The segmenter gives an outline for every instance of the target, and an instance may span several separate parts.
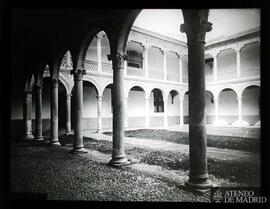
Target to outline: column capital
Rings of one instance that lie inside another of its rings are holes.
[[[218,102],[219,102],[219,98],[214,97],[213,99],[215,103]]]
[[[145,100],[149,100],[151,98],[146,96],[144,98]]]
[[[242,101],[243,97],[241,96],[237,96],[237,100]]]
[[[207,52],[214,58],[218,57],[217,56],[220,52],[220,50],[214,49],[214,50]]]
[[[77,67],[77,68],[70,71],[70,74],[73,75],[74,75],[74,80],[80,81],[81,79],[82,81],[83,75],[87,74],[86,73],[86,70],[81,67]]]
[[[97,40],[101,40],[105,35],[101,33],[99,33],[95,36]]]
[[[60,80],[57,78],[52,78],[51,80],[52,84],[52,88],[58,88],[58,85]]]
[[[127,60],[128,56],[125,54],[119,53],[115,53],[113,54],[107,55],[108,59],[108,60],[112,61],[113,68],[123,68],[124,59],[125,60]]]
[[[147,43],[142,43],[142,45],[144,48],[144,50],[149,50],[150,46],[151,47],[150,43],[146,42]]]
[[[37,93],[41,94],[42,92],[43,87],[39,85],[35,85],[35,89],[36,93]]]
[[[24,91],[25,93],[28,97],[32,96],[32,91],[30,90],[26,90]]]
[[[102,100],[103,98],[103,96],[97,96],[95,97],[99,100]]]
[[[200,42],[204,42],[205,44],[205,36],[206,32],[208,32],[212,30],[212,23],[211,23],[207,21],[208,17],[209,10],[207,9],[204,9],[200,10],[185,10],[183,11],[185,19],[184,24],[181,24],[180,26],[180,30],[183,34],[184,31],[187,35],[188,42],[191,41]]]
[[[162,54],[166,56],[167,54],[168,56],[169,50],[170,49],[165,48],[161,48]]]
[[[72,95],[71,93],[67,93],[66,96],[69,100],[70,99]]]

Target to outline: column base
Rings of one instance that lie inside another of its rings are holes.
[[[74,148],[70,151],[70,153],[75,154],[76,154],[79,153],[77,154],[82,153],[88,153],[88,149],[87,151],[84,147],[76,148],[72,147]]]
[[[189,180],[185,182],[185,185],[187,189],[191,191],[196,193],[203,194],[210,191],[211,189],[212,188],[218,186],[213,184],[207,180],[201,183],[194,183]]]
[[[49,145],[57,145],[55,146],[61,145],[59,141],[57,141],[53,140],[55,141],[50,141]]]
[[[101,129],[97,129],[96,133],[102,133],[102,130]]]
[[[32,141],[36,138],[31,134],[27,134],[24,136],[24,140],[27,141]]]
[[[70,131],[71,132],[66,132],[65,135],[70,135],[74,134]]]
[[[115,167],[118,167],[131,164],[131,161],[129,160],[125,157],[111,157],[113,158],[109,161],[108,165]]]
[[[254,126],[256,126],[260,127],[261,125],[261,121],[257,121]]]
[[[44,140],[43,136],[36,136],[35,139],[37,141],[43,141]]]
[[[250,125],[245,121],[241,120],[242,121],[239,120],[235,121],[232,125],[232,126],[239,127],[245,127]]]

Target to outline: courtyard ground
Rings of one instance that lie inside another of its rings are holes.
[[[119,168],[110,167],[107,164],[111,158],[112,148],[112,137],[109,135],[95,133],[92,131],[84,131],[84,144],[89,153],[76,155],[69,153],[72,148],[72,144],[73,136],[60,136],[60,142],[65,146],[48,146],[47,141],[26,143],[12,142],[11,146],[10,161],[10,190],[13,192],[46,193],[49,200],[80,200],[103,201],[168,201],[191,202],[210,202],[210,194],[200,195],[192,193],[184,188],[184,183],[188,178],[188,171],[189,167],[188,156],[188,145],[172,141],[152,139],[148,136],[143,137],[125,137],[125,151],[127,156],[132,162],[130,165]],[[234,149],[225,149],[213,147],[208,147],[208,163],[210,176],[210,180],[219,186],[225,187],[232,186],[259,186],[260,180],[260,155],[256,152],[241,151]],[[152,130],[152,135],[156,136],[156,130]]]

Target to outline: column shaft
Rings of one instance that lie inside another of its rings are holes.
[[[163,51],[163,66],[164,76],[164,80],[167,80],[167,73],[166,64],[167,66],[166,61],[166,53],[167,52]]]
[[[236,50],[237,60],[237,77],[239,78],[241,76],[240,67],[240,50],[238,49]]]
[[[24,139],[27,140],[33,140],[34,138],[34,136],[32,134],[32,101],[32,92],[28,91],[26,91],[24,97],[24,109],[23,113],[24,121]]]
[[[75,115],[74,120],[75,124],[74,125],[74,142],[73,149],[70,151],[73,153],[86,153],[87,151],[88,150],[84,149],[83,140],[83,82],[82,78],[84,73],[85,75],[85,70],[79,69],[75,69],[71,72],[74,74],[74,93],[73,98],[75,102],[74,111],[75,112],[74,117]]]
[[[149,73],[148,68],[148,52],[149,46],[144,46],[144,52],[143,50],[144,55],[143,58],[144,56],[143,63],[143,67],[145,71],[145,77],[147,78]]]
[[[219,102],[218,104],[219,100],[218,99],[214,99],[215,107],[215,121],[217,122],[219,119]]]
[[[98,117],[97,126],[97,131],[98,133],[102,132],[102,96],[98,96],[97,98],[98,100],[97,111],[98,115],[97,113]]]
[[[145,98],[145,107],[146,111],[145,116],[145,125],[146,127],[150,127],[150,123],[149,112],[149,98]]]
[[[216,54],[213,58],[214,60],[213,67],[213,71],[214,81],[217,81],[217,56]]]
[[[189,179],[186,183],[187,186],[194,190],[202,192],[204,191],[208,191],[212,184],[208,181],[207,156],[206,151],[207,145],[206,126],[205,101],[206,97],[205,88],[205,56],[204,52],[205,38],[205,33],[211,30],[211,23],[207,22],[208,14],[209,10],[183,10],[184,15],[187,18],[185,23],[181,27],[181,31],[187,33],[188,57],[188,69],[189,101],[189,146],[190,168],[190,172]]]
[[[58,132],[58,79],[52,79],[51,82],[51,144],[59,145]]]
[[[66,135],[67,135],[71,134],[72,130],[71,132],[71,94],[67,94],[66,97]]]
[[[124,97],[124,128],[126,129],[128,126],[128,116],[127,112],[128,106],[128,98],[126,97]]]
[[[183,110],[183,99],[180,99],[180,125],[183,126],[184,125],[184,121]]]
[[[238,121],[242,121],[242,97],[239,97],[237,98],[238,102]]]
[[[183,79],[182,70],[182,59],[180,55],[178,56],[179,64],[179,73],[180,79],[180,83],[183,83]]]
[[[36,120],[35,118],[36,124],[36,132],[35,139],[39,140],[43,140],[42,131],[42,87],[40,86],[35,86],[36,93],[35,106],[35,112]]]
[[[168,121],[167,108],[167,101],[169,100],[165,99],[163,100],[164,102],[164,127],[167,127],[168,125]]]

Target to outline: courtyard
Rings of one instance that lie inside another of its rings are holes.
[[[185,202],[211,202],[210,193],[201,195],[188,191],[184,185],[188,179],[189,165],[188,126],[181,127],[173,126],[166,129],[152,129],[130,130],[125,131],[125,153],[131,164],[118,168],[109,166],[112,150],[112,138],[110,130],[100,133],[90,130],[84,130],[84,145],[89,153],[74,155],[69,152],[72,148],[74,135],[63,135],[58,139],[63,146],[55,146],[49,145],[49,137],[45,137],[46,141],[20,142],[12,141],[10,153],[10,192],[15,193],[44,193],[48,200],[77,200],[100,201],[162,201]],[[208,142],[208,161],[209,179],[215,184],[221,187],[260,186],[260,128],[249,128],[217,127],[207,126]]]

